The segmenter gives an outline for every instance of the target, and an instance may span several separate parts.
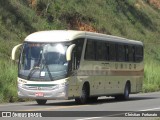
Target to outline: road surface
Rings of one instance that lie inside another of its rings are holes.
[[[4,104],[0,104],[0,111],[2,112],[7,111],[28,112],[35,112],[50,111],[47,113],[54,116],[55,117],[48,117],[44,119],[46,120],[55,118],[61,120],[95,120],[118,119],[122,119],[119,115],[129,114],[131,116],[127,117],[124,117],[123,119],[127,119],[129,118],[133,120],[136,119],[153,119],[157,120],[157,118],[155,117],[135,117],[137,116],[131,117],[132,116],[126,111],[138,111],[133,115],[138,115],[139,110],[140,111],[147,111],[145,112],[151,111],[151,112],[155,111],[159,113],[160,115],[160,92],[152,92],[154,93],[136,94],[130,95],[130,99],[126,101],[118,101],[113,98],[107,97],[100,97],[97,102],[84,105],[78,105],[73,101],[75,100],[63,100],[57,101],[59,100],[53,100],[47,101],[46,105],[37,105],[36,101],[30,102],[10,103]],[[58,111],[58,117],[57,117],[53,115],[55,111]],[[69,115],[69,117],[65,117],[63,116],[68,116],[64,113],[69,113]],[[97,114],[99,113],[105,113],[103,114]],[[68,112],[64,112],[67,111],[69,111]]]

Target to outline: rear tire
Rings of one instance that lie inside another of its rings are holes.
[[[42,105],[46,104],[47,100],[43,100],[37,99],[36,101],[38,105]]]
[[[78,104],[83,104],[87,103],[87,102],[89,95],[89,87],[85,84],[84,83],[82,90],[82,95],[80,97],[76,98],[75,97],[75,102]]]
[[[129,99],[130,89],[130,84],[128,83],[126,83],[124,91],[124,94],[123,95],[119,95],[115,96],[115,99],[118,100],[128,100]]]
[[[128,100],[129,98],[130,90],[130,86],[128,82],[125,87],[123,98],[124,100]]]

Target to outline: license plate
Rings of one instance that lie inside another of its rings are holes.
[[[39,97],[43,97],[44,95],[45,94],[41,92],[37,92],[36,94],[35,92],[35,96]]]

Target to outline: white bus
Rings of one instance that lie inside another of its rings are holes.
[[[16,50],[22,45],[21,53],[19,58],[18,71],[18,96],[21,98],[32,98],[36,100],[38,104],[45,104],[47,100],[54,99],[75,99],[76,102],[80,104],[84,104],[89,101],[96,101],[98,97],[103,96],[112,96],[118,99],[128,99],[130,93],[137,93],[142,90],[143,76],[144,71],[143,62],[143,43],[139,41],[130,40],[123,38],[104,34],[81,31],[63,30],[54,30],[52,31],[43,31],[34,33],[26,37],[23,44],[20,44],[14,47],[12,51],[12,60],[16,60]]]

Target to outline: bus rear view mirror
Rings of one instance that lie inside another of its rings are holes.
[[[73,44],[69,46],[66,52],[66,60],[69,61],[71,60],[71,57],[72,51],[75,46],[75,44]]]
[[[19,44],[15,46],[14,47],[12,50],[11,59],[14,60],[16,59],[16,53],[17,49],[23,44]]]

